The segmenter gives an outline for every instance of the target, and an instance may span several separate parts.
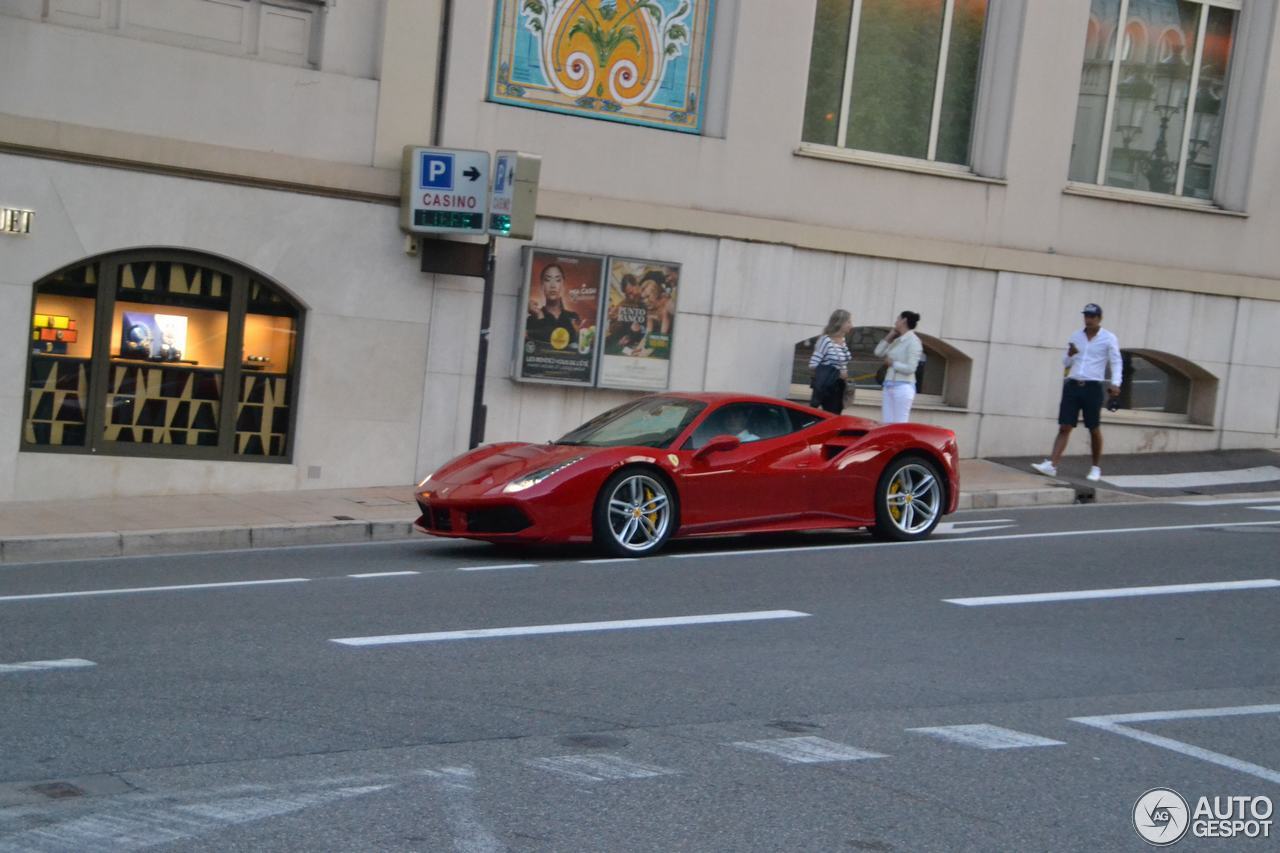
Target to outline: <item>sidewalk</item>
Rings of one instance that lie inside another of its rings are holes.
[[[0,563],[21,563],[58,560],[389,540],[409,537],[418,512],[411,485],[322,491],[294,491],[241,494],[211,494],[0,503]],[[985,460],[962,460],[960,510],[1074,503],[1075,491],[1069,486]]]

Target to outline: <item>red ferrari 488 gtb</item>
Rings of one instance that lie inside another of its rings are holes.
[[[910,423],[884,425],[851,416],[837,416],[781,400],[738,394],[667,393],[639,398],[601,414],[550,444],[501,443],[482,446],[447,463],[420,483],[416,495],[423,514],[414,527],[425,534],[498,542],[592,542],[611,555],[632,557],[653,554],[673,537],[867,527],[884,539],[911,540],[928,537],[943,515],[955,511],[959,492],[957,445],[952,430]]]

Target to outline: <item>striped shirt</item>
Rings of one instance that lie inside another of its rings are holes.
[[[852,358],[850,351],[846,343],[836,343],[829,336],[823,335],[819,339],[809,360],[809,368],[815,368],[821,364],[831,365],[844,370]]]

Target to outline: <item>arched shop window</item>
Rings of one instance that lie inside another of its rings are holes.
[[[1144,416],[1153,416],[1208,425],[1212,423],[1216,404],[1218,379],[1204,369],[1187,360],[1168,353],[1139,349],[1121,350],[1124,375],[1119,400],[1120,408]]]
[[[971,360],[959,350],[936,338],[918,333],[923,345],[925,358],[917,370],[917,403],[967,407]],[[890,332],[889,327],[855,327],[847,340],[853,357],[848,369],[850,381],[856,388],[879,392],[880,387],[875,381],[875,373],[884,360],[874,355],[875,346]],[[807,364],[818,340],[816,336],[797,343],[794,347],[790,397],[809,400],[809,381],[812,373]]]
[[[251,461],[288,461],[291,456],[304,313],[300,305],[280,288],[245,269],[216,258],[185,252],[132,252],[95,258],[52,274],[35,285],[22,448],[26,450]]]

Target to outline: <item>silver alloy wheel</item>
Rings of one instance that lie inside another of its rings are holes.
[[[910,463],[901,467],[887,485],[886,498],[889,519],[897,529],[908,535],[914,535],[927,531],[940,514],[942,493],[935,474],[922,464]]]
[[[623,548],[632,552],[641,553],[654,547],[662,541],[671,522],[672,508],[669,494],[665,486],[653,477],[638,473],[621,479],[608,498],[608,511],[609,529],[615,541]]]

